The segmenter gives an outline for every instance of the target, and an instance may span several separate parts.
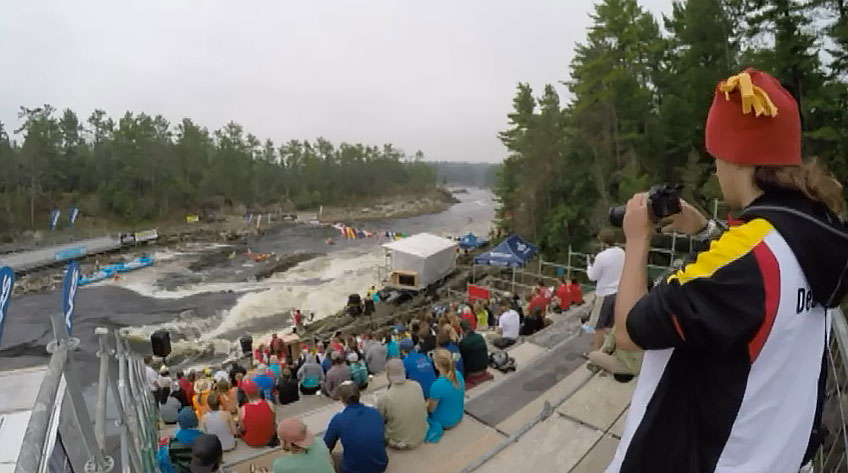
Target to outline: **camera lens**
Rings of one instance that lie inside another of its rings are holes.
[[[626,206],[614,206],[609,208],[609,221],[611,226],[616,227],[621,227],[623,224],[623,219],[625,215],[626,210]]]

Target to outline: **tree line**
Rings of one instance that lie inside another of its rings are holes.
[[[149,220],[200,207],[243,204],[248,207],[279,203],[302,208],[400,192],[414,192],[432,188],[436,183],[436,171],[418,150],[412,157],[390,144],[379,146],[346,143],[334,144],[323,138],[313,140],[290,140],[277,146],[269,138],[262,142],[233,121],[213,132],[187,118],[173,125],[160,115],[127,112],[116,120],[98,108],[83,122],[73,110],[67,109],[60,113],[50,105],[34,108],[21,107],[19,114],[22,125],[12,132],[23,136],[21,141],[14,140],[0,122],[0,227],[10,232],[47,225],[46,215],[55,207],[76,205],[82,214],[130,222]]]
[[[518,84],[508,127],[499,137],[509,152],[498,178],[495,191],[502,204],[498,216],[502,228],[528,236],[553,258],[566,252],[569,245],[586,246],[596,231],[606,224],[608,206],[625,202],[635,192],[646,190],[652,183],[675,182],[685,185],[684,198],[704,208],[721,193],[713,173],[713,159],[704,150],[704,124],[717,82],[749,66],[774,74],[801,102],[804,156],[817,158],[843,182],[848,181],[848,37],[848,0],[676,0],[670,13],[658,19],[641,7],[637,0],[601,0],[595,7],[586,40],[578,44],[570,68],[570,78],[563,83],[571,93],[569,103],[562,105],[556,89],[550,84],[538,93],[525,83]]]
[[[496,173],[499,166],[491,163],[467,162],[449,162],[439,161],[433,163],[436,169],[438,182],[457,185],[464,185],[485,188],[492,188],[496,179]]]

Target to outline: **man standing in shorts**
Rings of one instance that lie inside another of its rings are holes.
[[[596,282],[595,297],[590,319],[588,324],[595,329],[592,350],[599,350],[607,333],[614,323],[614,315],[615,299],[622,271],[625,253],[621,248],[615,246],[615,232],[608,228],[600,231],[598,237],[603,249],[587,266],[587,275],[590,280]]]

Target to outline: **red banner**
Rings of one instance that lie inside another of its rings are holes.
[[[467,287],[468,301],[473,302],[480,299],[486,300],[490,298],[490,292],[487,288],[479,286],[468,284]]]

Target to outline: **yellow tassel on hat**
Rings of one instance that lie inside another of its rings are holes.
[[[725,93],[726,100],[730,101],[730,93],[738,89],[742,98],[742,108],[743,114],[749,114],[753,108],[756,117],[763,115],[771,117],[777,116],[778,110],[767,93],[761,88],[753,84],[749,73],[745,72],[740,73],[730,77],[719,85],[719,90]]]

